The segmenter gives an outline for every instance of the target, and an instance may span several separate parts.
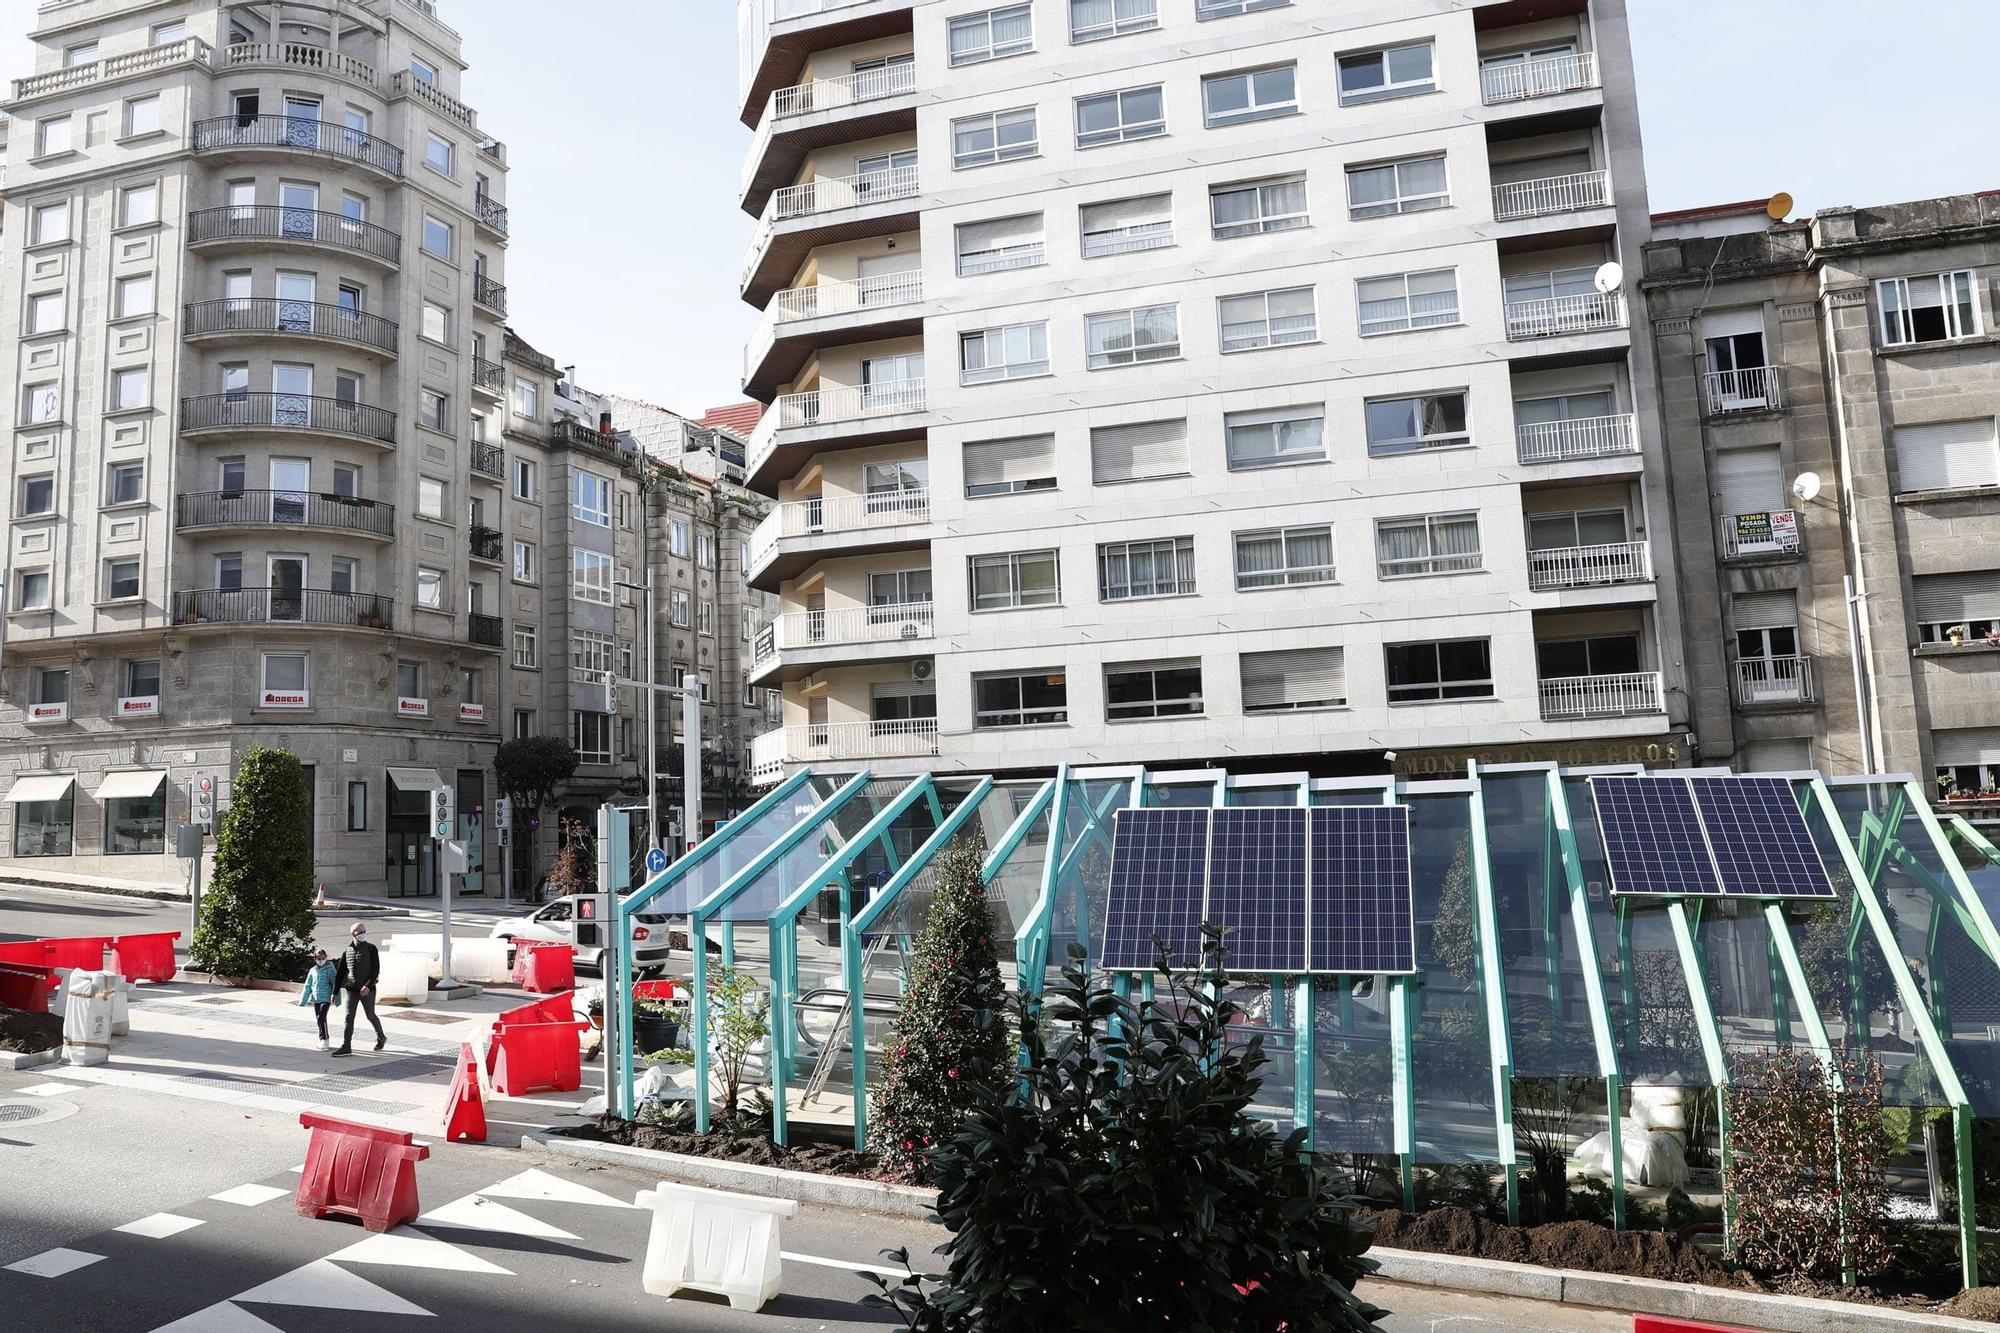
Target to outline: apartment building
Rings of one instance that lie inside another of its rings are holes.
[[[425,806],[435,784],[452,784],[475,868],[463,887],[484,889],[491,758],[507,727],[506,567],[491,534],[507,528],[504,462],[468,428],[495,387],[505,311],[506,153],[461,98],[460,40],[428,0],[51,0],[33,14],[36,72],[12,88],[0,300],[16,331],[0,388],[16,419],[6,466],[5,660],[0,675],[0,761],[12,817],[0,821],[0,861],[13,868],[173,883],[186,878],[168,834],[187,817],[186,785],[197,770],[227,776],[247,747],[278,744],[297,752],[310,773],[316,876],[335,891],[414,895],[435,884]]]
[[[1929,773],[1942,799],[2000,818],[2000,404],[2000,343],[1994,336],[1996,279],[2000,279],[2000,195],[1947,197],[1871,208],[1831,208],[1799,221],[1772,221],[1765,200],[1660,217],[1643,268],[1664,411],[1678,550],[1690,576],[1683,584],[1693,725],[1704,760],[1750,767]]]
[[[648,457],[706,481],[726,480],[741,484],[747,446],[747,433],[693,419],[653,403],[612,394],[607,401],[623,433],[628,434]]]
[[[1648,216],[1623,0],[1491,0],[1335,5],[1305,0],[742,0],[743,120],[755,129],[740,202],[755,219],[741,293],[764,313],[746,352],[746,391],[769,404],[749,444],[748,484],[779,502],[749,552],[751,585],[778,593],[781,613],[755,654],[752,683],[783,690],[783,721],[753,743],[753,772],[765,783],[802,764],[1021,771],[1078,763],[1227,761],[1230,767],[1461,774],[1466,760],[1683,761],[1688,698],[1651,341],[1632,337],[1628,299]]]

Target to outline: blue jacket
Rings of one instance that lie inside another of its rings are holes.
[[[335,981],[338,965],[333,959],[310,967],[297,1003],[302,1006],[329,1003],[339,1004]]]

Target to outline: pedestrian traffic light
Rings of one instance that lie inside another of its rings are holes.
[[[453,792],[447,784],[431,789],[431,817],[434,839],[443,840],[451,838],[455,830],[455,813]]]
[[[214,823],[217,780],[215,774],[203,771],[193,774],[190,790],[190,823],[206,830],[212,828]]]
[[[575,938],[578,948],[606,948],[611,938],[611,898],[609,894],[584,894],[577,897],[575,908]]]

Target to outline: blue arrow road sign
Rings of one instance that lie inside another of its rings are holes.
[[[664,850],[655,847],[647,853],[646,866],[649,874],[659,874],[667,868],[668,860]]]

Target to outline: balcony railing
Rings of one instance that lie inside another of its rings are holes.
[[[183,335],[189,337],[234,333],[297,335],[335,339],[392,353],[396,352],[398,326],[392,321],[333,304],[283,298],[236,298],[188,303],[184,310]]]
[[[913,61],[881,68],[815,80],[809,83],[777,89],[773,94],[770,109],[773,119],[794,117],[910,93],[916,89],[916,69]]]
[[[1560,94],[1597,87],[1599,81],[1593,52],[1576,52],[1530,61],[1486,64],[1481,69],[1482,99],[1488,106]]]
[[[328,493],[274,490],[243,490],[182,494],[176,498],[177,528],[228,527],[273,524],[359,533],[388,538],[394,535],[395,506],[386,503]]]
[[[752,780],[764,784],[779,780],[787,763],[821,763],[831,761],[929,757],[938,754],[936,718],[807,725],[787,727],[758,736],[752,742]]]
[[[489,562],[497,562],[502,559],[503,545],[503,535],[500,530],[481,525],[473,525],[468,532],[468,553],[474,558]]]
[[[187,238],[190,244],[234,240],[319,243],[372,257],[392,266],[400,263],[401,237],[395,232],[339,214],[295,207],[246,205],[200,210],[189,214]]]
[[[769,216],[778,221],[909,198],[917,193],[918,169],[915,165],[882,171],[868,172],[846,177],[827,177],[778,190],[772,197]]]
[[[336,75],[372,88],[380,88],[379,78],[374,65],[315,44],[296,42],[246,42],[228,45],[219,52],[215,64],[222,69],[261,66],[289,67]]]
[[[398,177],[403,174],[403,152],[398,146],[364,132],[315,118],[274,115],[234,115],[195,122],[192,147],[197,152],[245,148],[278,148],[325,155],[355,162]]]
[[[925,410],[926,400],[926,381],[918,378],[859,386],[833,386],[817,390],[780,396],[776,403],[778,426],[782,428],[805,427]]]
[[[1509,340],[1526,340],[1624,328],[1626,324],[1625,301],[1621,292],[1593,292],[1522,301],[1510,301],[1505,304],[1506,333]]]
[[[1562,176],[1500,184],[1493,187],[1495,220],[1506,221],[1610,206],[1611,200],[1608,171],[1599,170]]]
[[[1733,370],[1706,372],[1705,379],[1708,412],[1713,416],[1752,411],[1779,411],[1783,406],[1781,369],[1773,365]]]
[[[178,41],[13,80],[14,99],[30,98],[61,92],[189,61],[206,63],[210,57],[210,47],[200,39],[189,37]]]
[[[923,282],[921,271],[912,270],[851,282],[823,277],[814,285],[784,290],[773,296],[771,307],[778,322],[822,317],[867,308],[893,306],[922,300]]]
[[[1775,705],[1809,703],[1816,699],[1813,659],[1801,655],[1763,658],[1738,658],[1735,665],[1737,699],[1740,706]]]
[[[1796,511],[1787,510],[1722,516],[1720,522],[1720,551],[1724,559],[1796,555],[1801,549],[1801,515]]]
[[[509,211],[507,207],[495,201],[483,193],[475,193],[474,206],[475,219],[478,223],[503,236],[507,236],[509,229]]]
[[[282,393],[233,392],[182,399],[179,429],[184,433],[231,430],[301,430],[358,437],[380,443],[395,444],[397,414],[379,407],[332,398]]]
[[[566,416],[557,418],[551,429],[551,439],[556,445],[580,448],[597,453],[613,461],[623,461],[628,455],[622,447],[616,435],[604,433]]]
[[[479,273],[474,273],[473,278],[473,298],[476,303],[504,316],[507,311],[507,287]]]
[[[506,373],[502,363],[475,357],[473,361],[472,377],[474,388],[497,394],[504,393]]]
[[[505,627],[503,618],[473,612],[468,614],[467,642],[475,645],[498,648],[503,646]]]
[[[1543,719],[1566,719],[1624,716],[1664,712],[1662,676],[1655,671],[1611,675],[1552,678],[1540,680],[1540,708]]]
[[[478,441],[473,441],[471,447],[471,468],[475,472],[494,477],[505,477],[505,449]]]
[[[848,494],[816,497],[782,504],[777,507],[781,536],[816,536],[824,533],[852,531],[924,523],[929,521],[929,493],[927,487],[867,494]]]
[[[208,623],[243,624],[256,623],[296,623],[382,629],[393,628],[393,599],[367,594],[316,589],[248,587],[177,592],[174,596],[174,621],[180,625]]]
[[[1535,550],[1529,552],[1530,586],[1537,591],[1645,581],[1652,579],[1649,546],[1642,541]]]
[[[754,661],[758,666],[781,652],[850,645],[928,641],[933,635],[933,604],[929,601],[790,613],[780,616],[758,636],[754,649]]]
[[[407,97],[421,102],[467,129],[476,129],[476,116],[470,108],[442,91],[433,81],[418,76],[412,70],[401,70],[392,74],[391,97]]]
[[[1640,452],[1632,415],[1624,414],[1517,425],[1517,451],[1522,463],[1556,462],[1635,454]]]

